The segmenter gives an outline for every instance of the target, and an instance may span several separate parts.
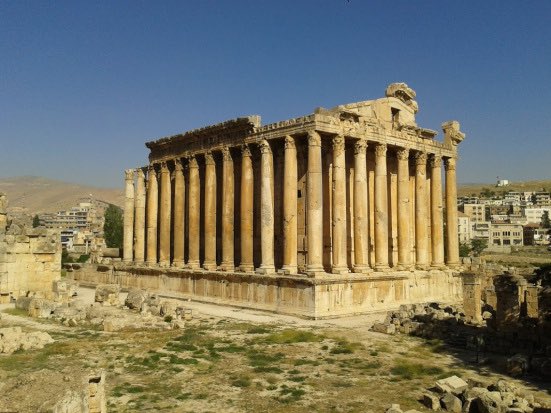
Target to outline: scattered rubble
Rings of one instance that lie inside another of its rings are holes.
[[[26,333],[22,331],[21,327],[7,327],[3,328],[0,328],[0,353],[7,354],[11,354],[19,350],[24,350],[41,349],[47,344],[53,343],[54,339],[46,332],[32,332]]]

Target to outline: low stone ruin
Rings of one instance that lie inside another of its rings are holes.
[[[107,413],[107,400],[105,388],[106,375],[103,370],[98,374],[93,374],[85,378],[80,390],[71,390],[66,393],[61,400],[57,401],[52,407],[49,401],[47,406],[42,406],[41,411],[46,411],[54,413],[80,413],[84,412],[91,413]]]
[[[471,413],[531,413],[548,411],[549,406],[544,406],[531,395],[522,391],[512,383],[505,380],[500,380],[489,385],[478,380],[464,380],[456,376],[452,376],[441,380],[436,381],[434,386],[423,393],[422,397],[419,401],[428,409],[434,411],[446,411],[454,413],[466,412]],[[393,404],[385,413],[413,413],[418,410],[410,410],[403,412],[398,404]]]
[[[27,333],[22,331],[21,327],[7,327],[3,328],[0,328],[0,353],[7,354],[11,354],[20,350],[28,350],[41,349],[47,344],[53,343],[54,339],[46,332],[31,332]]]

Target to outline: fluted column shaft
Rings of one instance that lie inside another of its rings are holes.
[[[123,225],[123,262],[130,262],[133,260],[134,224],[134,169],[129,169],[125,171],[125,205]]]
[[[134,243],[134,262],[143,264],[145,256],[145,206],[146,200],[145,177],[143,169],[139,168],[137,170],[136,194],[135,204]]]
[[[360,140],[355,143],[354,152],[355,150],[354,165],[354,262],[354,272],[360,273],[369,271],[369,251],[368,253],[369,243],[368,238],[369,232],[368,223],[369,219],[368,206],[368,193],[367,170],[366,156],[367,144],[366,140]]]
[[[333,147],[332,202],[332,207],[333,211],[332,218],[332,273],[340,274],[348,272],[347,261],[347,237],[346,228],[347,224],[346,211],[346,170],[345,147],[345,140],[343,136],[335,136],[332,141]]]
[[[398,200],[397,204],[398,226],[398,264],[407,269],[411,264],[411,250],[410,227],[410,207],[409,168],[409,149],[403,148],[397,151],[398,167],[398,181],[397,194]]]
[[[184,245],[185,223],[185,183],[182,164],[180,160],[176,158],[175,162],[174,179],[174,210],[173,233],[173,265],[177,267],[182,267],[184,263]]]
[[[297,168],[297,155],[295,141],[291,136],[286,136],[285,140],[283,190],[283,238],[284,242],[283,259],[283,270],[292,274],[297,273],[297,185],[298,181]]]
[[[234,261],[234,179],[234,169],[233,160],[229,148],[224,148],[223,153],[222,177],[223,181],[222,210],[222,258],[221,269],[227,271],[233,271],[235,266]]]
[[[427,154],[423,152],[417,152],[415,156],[415,197],[416,195],[415,210],[416,260],[416,265],[421,268],[428,266],[428,230],[427,197],[426,184]]]
[[[264,140],[260,143],[261,157],[261,202],[260,200],[261,216],[260,222],[261,228],[261,264],[257,271],[261,273],[271,273],[275,272],[274,259],[274,215],[273,182],[274,177],[273,172],[273,154],[269,142]]]
[[[386,144],[377,144],[375,151],[375,241],[375,267],[379,270],[383,270],[389,268],[388,245],[388,206],[387,183],[387,148]]]
[[[307,184],[307,273],[311,276],[324,272],[322,257],[323,257],[323,239],[322,235],[323,221],[323,195],[322,190],[323,186],[322,175],[322,162],[321,137],[317,132],[313,131],[308,133],[308,159]]]
[[[446,180],[446,220],[447,242],[447,249],[446,264],[450,266],[455,266],[459,264],[459,253],[458,234],[457,227],[458,223],[457,212],[457,194],[456,171],[456,158],[448,158],[445,160]]]
[[[188,212],[188,261],[187,266],[191,269],[196,269],[200,267],[200,213],[201,209],[200,190],[199,168],[196,157],[190,157],[188,164],[189,171]]]
[[[431,231],[432,253],[432,265],[436,267],[441,267],[444,263],[443,221],[442,192],[442,185],[441,172],[442,160],[439,156],[433,155],[430,160],[431,176]]]
[[[166,163],[164,161],[161,165],[160,180],[161,193],[160,194],[159,223],[159,238],[160,236],[159,245],[160,245],[159,252],[159,264],[162,266],[168,266],[170,263],[170,238],[171,216],[171,189],[170,172]]]
[[[205,178],[204,182],[205,186],[205,195],[204,226],[205,230],[204,243],[204,258],[203,268],[211,271],[216,270],[216,220],[217,216],[216,211],[216,196],[217,192],[216,187],[216,168],[215,161],[211,153],[207,152],[205,155]]]
[[[157,175],[154,168],[151,164],[148,169],[147,194],[146,204],[147,210],[147,235],[146,258],[147,265],[153,265],[157,263],[157,243],[158,207],[158,188]]]
[[[241,255],[240,270],[246,272],[250,272],[254,271],[253,256],[253,218],[254,220],[253,210],[254,178],[251,153],[248,147],[244,146],[242,150],[241,175],[241,181],[240,228],[240,251]]]

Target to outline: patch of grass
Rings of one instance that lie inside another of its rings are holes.
[[[279,392],[281,396],[277,400],[283,403],[288,403],[295,402],[301,399],[304,394],[305,396],[306,392],[304,389],[298,388],[290,388],[286,386],[282,386],[282,387]]]
[[[256,326],[252,327],[247,330],[246,331],[247,334],[263,334],[270,333],[271,330],[267,328],[260,326]]]
[[[412,362],[408,360],[398,360],[395,364],[390,371],[392,375],[398,376],[403,379],[410,380],[416,378],[430,375],[435,376],[442,374],[445,371],[441,368],[436,366],[432,366],[424,364]]]
[[[294,366],[308,365],[319,366],[320,364],[320,362],[316,360],[302,359],[298,359],[293,362]]]
[[[27,317],[28,316],[28,312],[27,311],[23,309],[13,308],[9,308],[2,311],[7,314],[9,314],[15,316]]]
[[[356,350],[363,348],[363,344],[354,342],[349,342],[345,340],[341,340],[339,341],[338,341],[336,346],[331,349],[330,352],[332,354],[352,354]]]
[[[296,330],[290,329],[287,329],[271,334],[261,339],[261,343],[274,344],[286,344],[308,342],[319,342],[323,341],[326,337],[314,333],[309,331]]]
[[[251,378],[248,376],[245,375],[241,376],[232,378],[231,385],[234,387],[239,387],[243,388],[251,386],[252,382]]]

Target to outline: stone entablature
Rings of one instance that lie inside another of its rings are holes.
[[[136,266],[187,268],[193,270],[271,274],[307,275],[312,278],[381,272],[455,268],[459,263],[457,227],[456,172],[457,145],[464,137],[456,121],[443,123],[444,142],[433,140],[436,132],[416,126],[415,115],[418,109],[414,92],[404,84],[393,84],[387,90],[387,97],[325,109],[318,109],[310,115],[262,126],[258,116],[245,117],[146,143],[151,151],[149,167],[126,171],[124,263]],[[445,194],[441,176],[445,175]]]

